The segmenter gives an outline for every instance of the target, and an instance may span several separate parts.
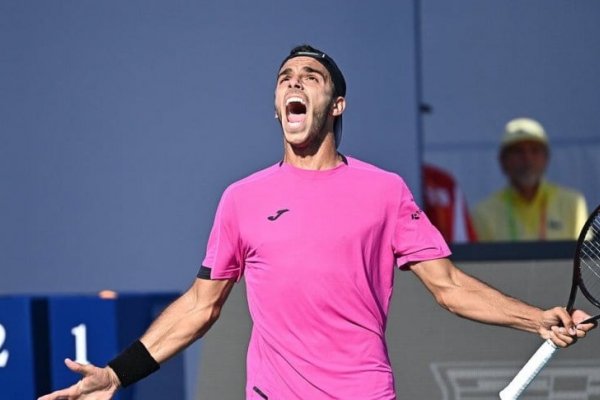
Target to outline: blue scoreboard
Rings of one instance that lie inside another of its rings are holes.
[[[14,296],[12,297],[0,297],[0,398],[8,400],[33,399],[49,390],[48,347],[46,309],[46,303],[44,299],[24,296]]]
[[[69,370],[64,363],[66,357],[80,363],[103,366],[142,334],[156,317],[177,295],[173,294],[126,294],[108,299],[90,295],[67,295],[43,297],[0,297],[0,377],[1,399],[12,400],[31,399],[48,392],[70,386],[79,380],[80,376]],[[115,399],[124,400],[176,398],[184,399],[183,359],[180,355],[163,364],[160,371],[129,388],[119,391]]]

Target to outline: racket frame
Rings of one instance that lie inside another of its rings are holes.
[[[534,354],[505,388],[499,393],[501,400],[511,400],[518,399],[521,394],[535,378],[552,357],[557,348],[549,338],[542,344]],[[591,224],[593,224],[600,213],[600,204],[590,215],[581,230],[578,238],[573,260],[573,269],[571,289],[566,309],[570,314],[573,310],[578,287],[586,299],[595,306],[600,308],[600,302],[591,295],[583,282],[581,274],[581,252]],[[600,319],[600,313],[581,322],[582,323],[594,322]]]

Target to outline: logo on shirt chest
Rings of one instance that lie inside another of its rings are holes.
[[[558,231],[562,229],[563,229],[563,223],[560,221],[551,219],[551,220],[548,221],[548,225],[547,225],[550,230],[554,230]]]
[[[274,221],[278,219],[279,217],[285,213],[291,211],[288,209],[279,209],[281,210],[277,210],[275,214],[273,215],[268,216],[267,219],[270,221]]]

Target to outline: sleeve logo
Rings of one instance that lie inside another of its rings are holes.
[[[421,210],[419,210],[411,214],[411,218],[412,220],[416,220],[420,219],[420,216],[423,211]]]

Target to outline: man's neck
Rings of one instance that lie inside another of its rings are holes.
[[[538,185],[525,187],[521,186],[522,187],[512,186],[522,199],[523,199],[527,202],[532,202],[535,198],[540,187],[540,183],[536,184]]]
[[[312,150],[295,148],[288,143],[284,143],[284,162],[298,168],[312,170],[323,170],[335,168],[342,162],[342,158],[337,150],[332,136],[329,141],[327,137],[323,142],[321,142],[317,149]]]

